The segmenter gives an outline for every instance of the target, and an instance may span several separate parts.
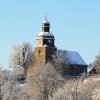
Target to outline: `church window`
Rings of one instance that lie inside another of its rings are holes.
[[[40,56],[41,50],[37,51],[39,52],[39,58]]]

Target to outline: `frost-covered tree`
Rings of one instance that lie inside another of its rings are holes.
[[[60,74],[64,76],[65,74],[65,77],[68,72],[70,67],[69,62],[70,62],[68,54],[67,55],[68,52],[64,50],[57,50],[56,54],[54,55],[53,56],[53,63],[52,63],[55,68]]]
[[[2,86],[4,85],[4,81],[3,72],[2,68],[0,68],[0,100],[2,100],[2,95],[3,97],[2,92]]]
[[[51,63],[47,63],[46,65],[39,65],[39,64],[34,67],[34,73],[27,77],[28,79],[29,80],[25,81],[29,83],[31,88],[30,89],[30,97],[34,99],[35,100],[48,100],[50,99],[48,98],[53,96],[53,94],[57,88],[57,86],[61,83],[59,82],[63,80],[62,76],[58,73],[52,65]],[[41,70],[37,69],[39,68],[41,68]],[[39,71],[37,73],[36,69],[37,70]]]
[[[62,87],[58,88],[58,89],[51,99],[49,100],[100,100],[100,93],[99,95],[100,91],[100,85],[99,87],[100,82],[100,78],[97,76],[98,77],[93,77],[87,78],[83,80],[81,78],[77,79],[73,79],[67,80],[65,85]]]
[[[93,69],[96,74],[100,74],[100,52],[96,57],[96,58],[92,65],[93,67]]]
[[[24,68],[24,73],[26,76],[27,70],[27,68],[32,65],[34,60],[33,59],[33,51],[32,47],[30,43],[25,42],[23,43],[13,47],[10,57],[9,62],[11,67],[15,67],[19,66]]]

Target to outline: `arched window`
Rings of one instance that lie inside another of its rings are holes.
[[[37,51],[39,52],[39,58],[40,56],[41,50]]]

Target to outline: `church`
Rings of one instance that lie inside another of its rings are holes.
[[[52,56],[53,55],[58,51],[61,53],[59,54],[66,52],[64,55],[64,56],[68,57],[69,61],[69,65],[70,67],[67,71],[67,67],[66,70],[65,70],[67,74],[67,75],[76,76],[80,75],[85,72],[86,74],[87,72],[87,65],[78,52],[74,51],[60,50],[59,51],[55,45],[55,39],[54,35],[50,32],[50,23],[47,19],[47,18],[46,16],[42,23],[42,32],[38,33],[37,38],[37,46],[35,48],[34,52],[34,56],[37,62],[41,63],[44,62],[45,64],[52,60],[53,59]]]

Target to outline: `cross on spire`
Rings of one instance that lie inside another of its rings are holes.
[[[47,12],[45,12],[45,21],[47,21]]]

